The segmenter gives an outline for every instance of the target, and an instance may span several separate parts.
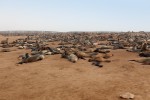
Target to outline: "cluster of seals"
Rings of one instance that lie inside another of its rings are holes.
[[[45,56],[46,55],[50,55],[61,54],[63,59],[64,58],[65,58],[74,63],[81,59],[85,60],[88,59],[93,65],[100,66],[102,62],[110,62],[112,61],[108,59],[114,55],[109,51],[119,49],[127,49],[127,51],[140,53],[139,54],[139,56],[144,57],[149,57],[149,53],[146,51],[149,51],[150,47],[150,40],[149,42],[150,35],[144,32],[145,33],[127,32],[119,32],[121,33],[111,32],[106,34],[106,32],[55,32],[24,32],[24,34],[19,34],[22,32],[17,33],[19,32],[13,34],[16,36],[28,36],[25,38],[16,39],[18,40],[11,42],[13,43],[8,43],[8,38],[5,39],[7,40],[2,40],[1,43],[4,47],[10,46],[14,46],[19,48],[17,49],[31,49],[31,57],[24,57],[22,58],[27,58],[22,61],[24,63],[37,61],[43,57],[41,53]],[[57,42],[59,46],[57,47],[51,47],[50,48],[49,43],[53,43]],[[9,36],[10,34],[5,32],[4,36]],[[10,51],[8,50],[4,50],[4,51],[8,52]],[[102,53],[102,56],[98,55]]]

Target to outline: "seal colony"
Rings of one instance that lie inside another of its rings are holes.
[[[57,33],[45,32],[39,33],[41,32],[36,32],[34,33],[23,33],[25,34],[17,33],[5,33],[1,34],[6,36],[13,35],[24,35],[27,37],[25,38],[21,38],[16,40],[12,42],[9,42],[9,38],[5,38],[7,39],[1,41],[1,47],[6,49],[2,49],[1,52],[11,52],[10,48],[15,47],[19,49],[29,49],[31,50],[30,54],[33,56],[29,57],[23,57],[22,61],[17,64],[21,64],[26,63],[42,60],[47,56],[51,55],[60,54],[62,58],[69,59],[67,60],[76,63],[79,59],[87,60],[87,58],[89,62],[93,62],[92,65],[101,66],[102,68],[102,62],[106,62],[111,63],[110,57],[116,56],[111,53],[111,50],[121,49],[125,49],[128,52],[133,52],[138,53],[140,57],[150,57],[150,35],[147,33],[136,33],[132,32],[118,33],[102,33],[82,32],[77,32]],[[58,42],[58,46],[54,48],[47,45],[52,42]],[[149,65],[149,61],[146,60],[146,63],[142,63],[147,64]],[[144,62],[144,60],[146,58],[142,58]],[[133,61],[135,60],[131,60],[129,61]]]

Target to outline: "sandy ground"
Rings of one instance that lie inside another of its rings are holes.
[[[47,56],[44,60],[37,62],[20,65],[15,64],[19,61],[17,58],[20,54],[27,52],[27,50],[19,50],[5,53],[0,52],[0,100],[120,100],[119,95],[126,92],[130,92],[136,95],[134,100],[150,100],[150,66],[134,62],[130,62],[127,60],[138,58],[138,54],[134,53],[127,52],[124,50],[112,50],[114,57],[110,58],[113,60],[111,63],[103,63],[104,67],[101,68],[91,65],[91,63],[86,60],[80,60],[75,64],[70,62],[65,59],[60,58],[60,55],[53,55]],[[0,41],[5,38],[0,35]],[[17,38],[15,37],[11,37],[12,40]]]

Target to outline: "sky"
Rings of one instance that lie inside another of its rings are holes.
[[[150,31],[150,0],[0,0],[0,31],[25,30],[36,31],[34,30],[41,31],[60,31],[64,32],[69,31]]]

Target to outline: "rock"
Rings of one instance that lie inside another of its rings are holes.
[[[120,94],[120,98],[127,99],[134,99],[135,95],[131,93],[127,92],[128,93],[125,93],[121,95]]]

